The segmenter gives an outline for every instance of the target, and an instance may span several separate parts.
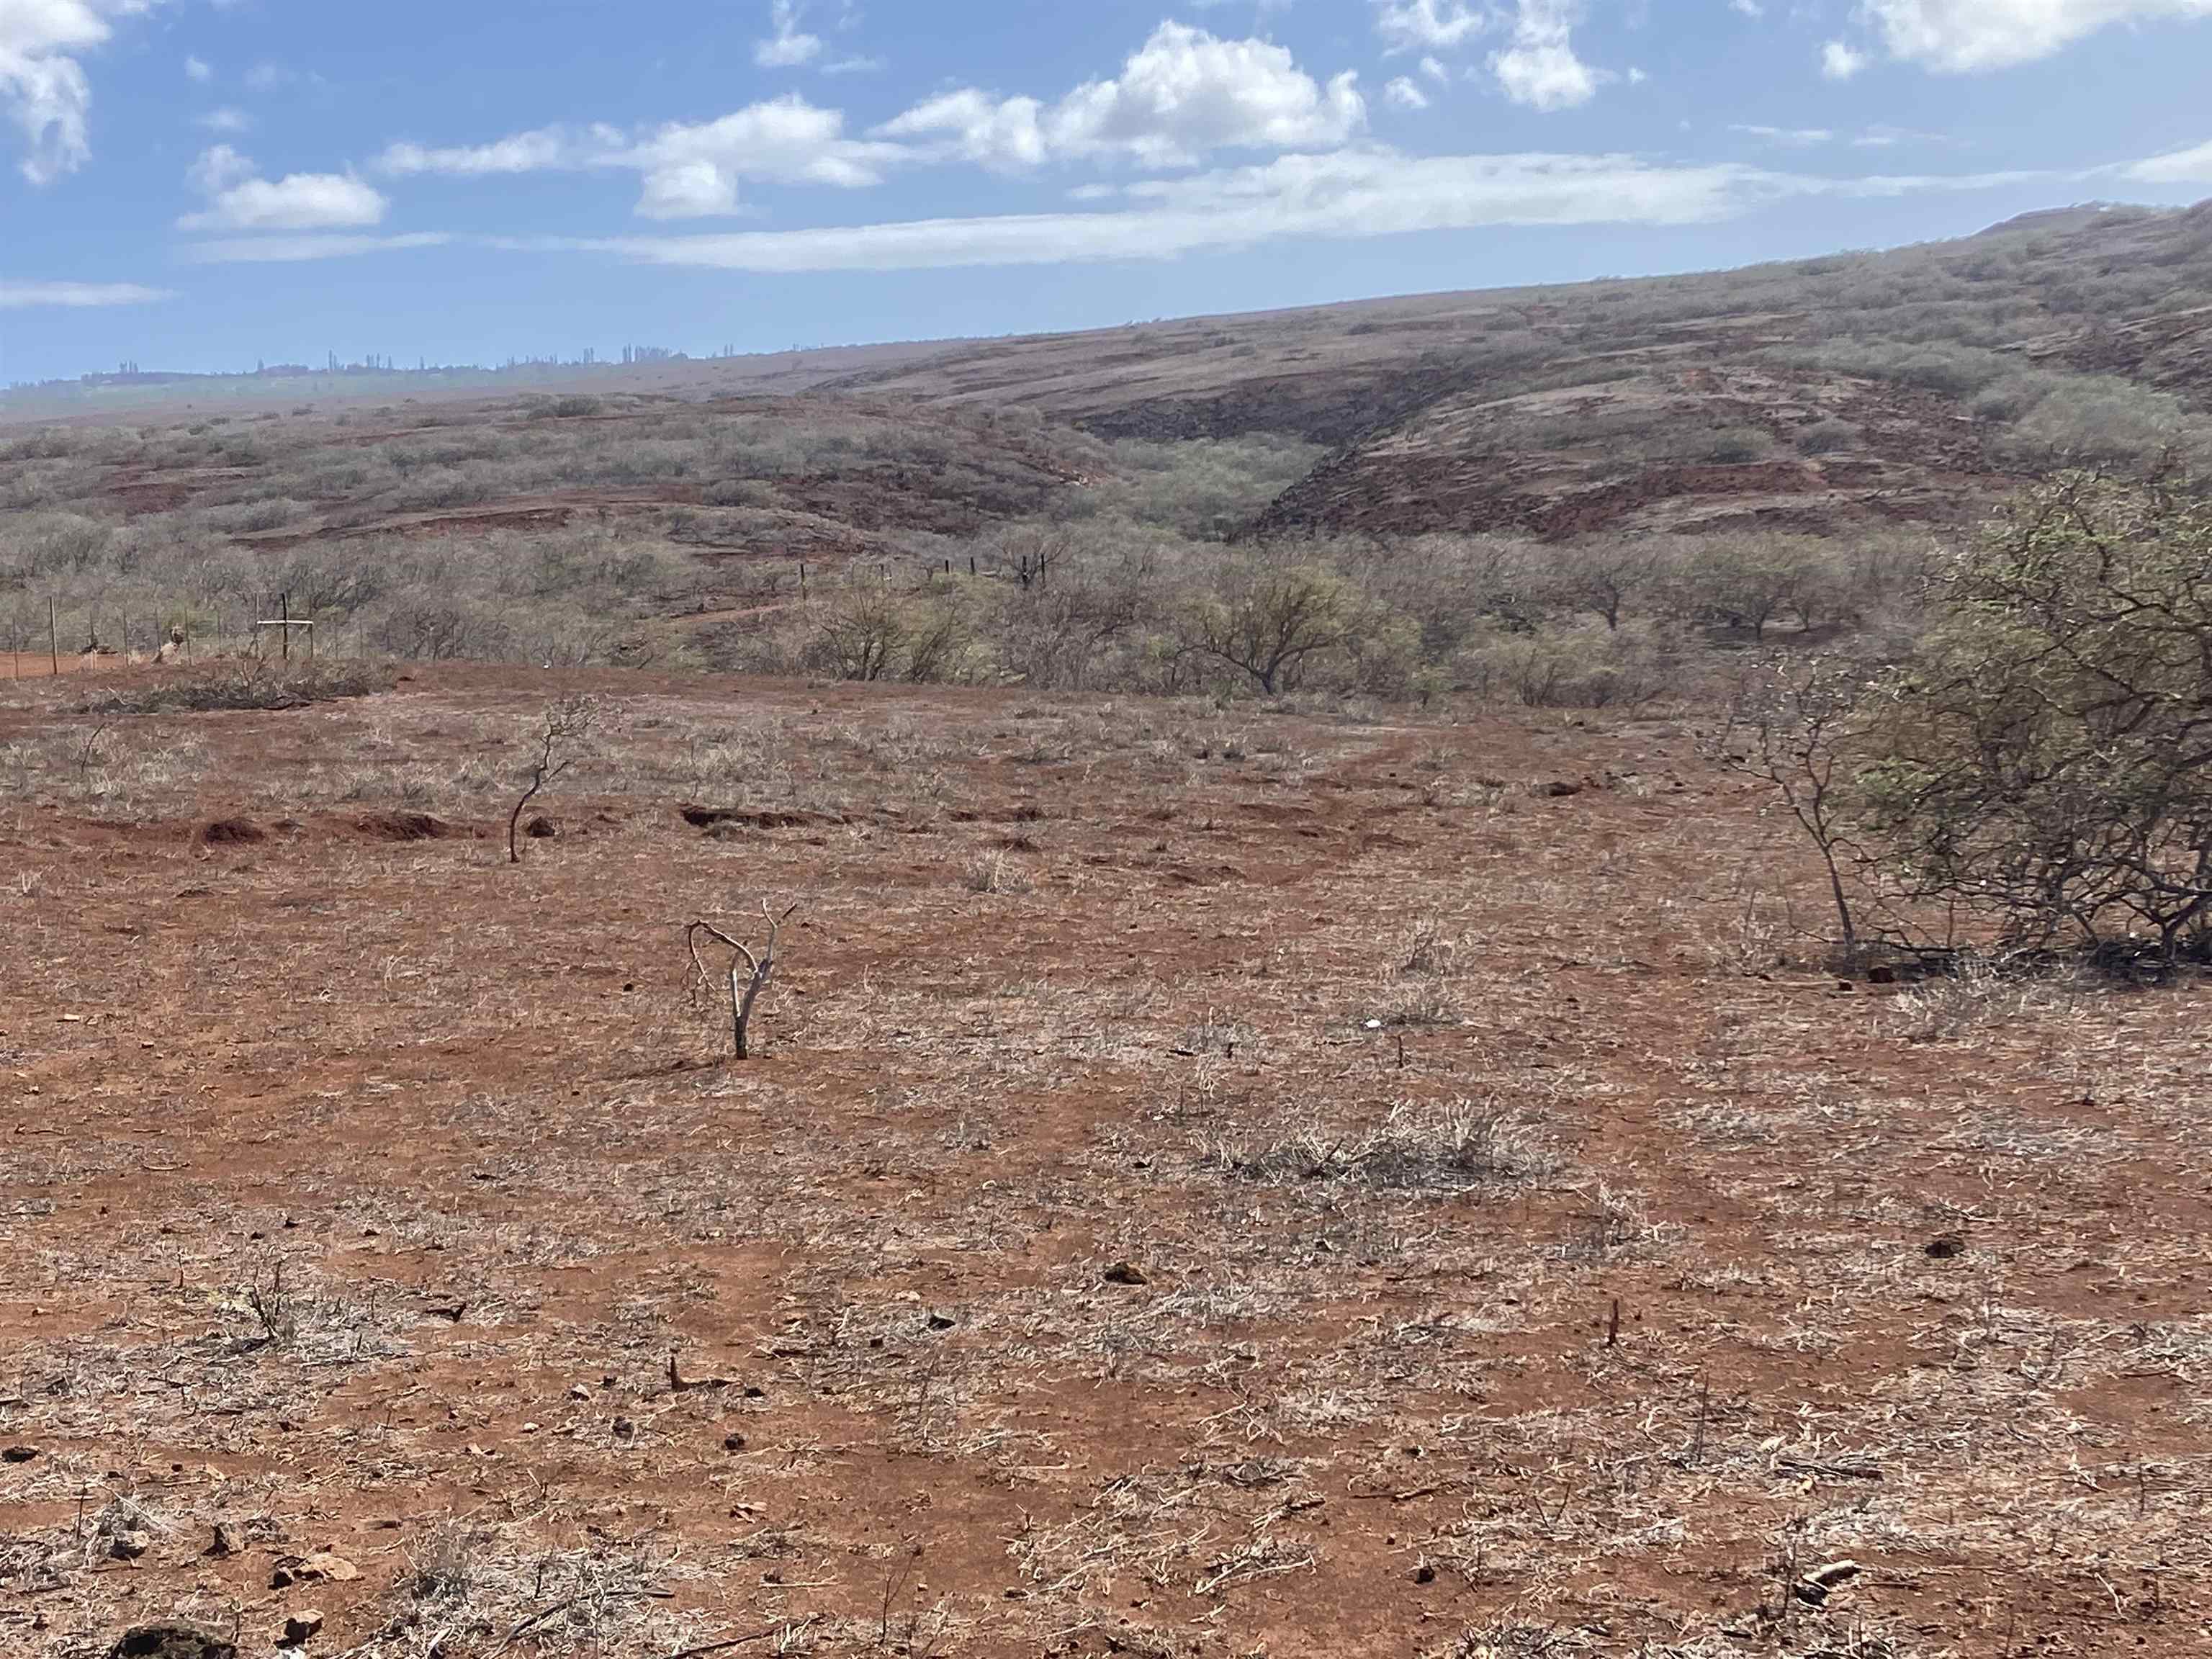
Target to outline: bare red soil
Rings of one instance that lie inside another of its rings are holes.
[[[1397,720],[969,694],[448,670],[311,710],[125,720],[86,766],[79,686],[0,684],[0,1652],[93,1656],[134,1620],[189,1613],[264,1653],[311,1607],[317,1655],[672,1654],[750,1636],[733,1653],[2195,1655],[2212,1643],[2212,1326],[2204,1301],[2212,1186],[2199,1160],[2208,989],[1841,981],[1817,967],[1818,890],[1745,787],[1705,768],[1682,719]],[[685,997],[681,928],[702,914],[741,929],[763,896],[802,900],[746,1066],[727,1061],[726,1012]],[[550,696],[605,698],[598,757],[539,803],[556,831],[506,863],[507,780]]]

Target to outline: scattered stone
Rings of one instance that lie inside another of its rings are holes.
[[[532,818],[524,829],[525,835],[530,838],[538,840],[556,838],[561,833],[557,823],[550,818],[541,816]]]
[[[1133,1264],[1125,1261],[1116,1262],[1106,1267],[1102,1276],[1104,1282],[1113,1285],[1128,1286],[1142,1286],[1149,1283],[1147,1276]]]
[[[107,1553],[111,1559],[120,1561],[137,1560],[149,1553],[151,1541],[149,1534],[142,1531],[125,1530],[114,1534],[109,1540]]]
[[[304,1556],[288,1557],[277,1563],[272,1573],[271,1588],[283,1589],[301,1583],[352,1582],[360,1577],[359,1569],[349,1561],[329,1552],[315,1552]]]
[[[927,1324],[929,1330],[941,1332],[952,1328],[956,1322],[951,1317],[944,1314],[933,1312],[927,1316]]]
[[[590,1397],[590,1389],[581,1383],[572,1386],[568,1392],[570,1398],[580,1401],[587,1401]]]
[[[17,1445],[9,1447],[0,1452],[0,1462],[11,1465],[25,1464],[34,1461],[40,1455],[37,1449],[27,1446]]]
[[[237,1659],[237,1649],[233,1643],[212,1631],[196,1625],[173,1622],[131,1627],[108,1650],[107,1659]]]
[[[1926,1245],[1925,1253],[1929,1257],[1938,1260],[1951,1260],[1965,1255],[1966,1249],[1966,1241],[1963,1236],[1957,1234],[1946,1234],[1938,1237]]]
[[[1792,1589],[1796,1598],[1808,1606],[1817,1607],[1825,1606],[1833,1589],[1857,1577],[1861,1570],[1856,1562],[1846,1559],[1830,1564],[1804,1576]]]
[[[325,1615],[319,1610],[309,1609],[290,1615],[285,1622],[283,1638],[283,1645],[293,1647],[302,1646],[319,1632],[325,1624]]]
[[[617,1439],[628,1440],[635,1437],[635,1426],[632,1420],[625,1417],[618,1417],[612,1422],[611,1431]]]
[[[1879,985],[1893,985],[1898,981],[1898,974],[1894,969],[1887,965],[1877,964],[1869,969],[1867,975],[1869,983]]]
[[[1546,792],[1550,798],[1558,799],[1573,798],[1583,793],[1584,786],[1579,783],[1564,780],[1553,781],[1547,787]]]
[[[737,1452],[744,1450],[748,1443],[746,1436],[741,1432],[732,1432],[726,1436],[722,1443],[725,1451]]]
[[[226,1521],[214,1523],[210,1545],[205,1553],[209,1558],[225,1559],[239,1553],[241,1548],[241,1541],[235,1528]]]
[[[1413,1576],[1414,1581],[1417,1584],[1426,1585],[1433,1583],[1437,1577],[1437,1570],[1432,1565],[1424,1562],[1416,1568]]]

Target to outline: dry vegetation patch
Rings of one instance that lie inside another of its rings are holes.
[[[1965,1655],[2196,1650],[2205,1638],[2212,1337],[2201,1306],[2212,1203],[2191,1157],[2204,986],[2014,995],[1936,1014],[1936,987],[1838,986],[1788,922],[1822,902],[1818,864],[1774,853],[1755,798],[1665,716],[1388,720],[1071,695],[1012,704],[981,692],[441,671],[364,699],[128,721],[205,744],[201,763],[138,794],[127,825],[77,763],[79,715],[56,686],[0,707],[8,974],[0,982],[0,1082],[22,1106],[0,1145],[0,1647],[94,1659],[127,1624],[186,1615],[264,1650],[307,1611],[325,1619],[307,1650],[385,1659],[732,1652]],[[684,999],[686,921],[750,914],[764,893],[793,896],[750,1062],[727,1062],[728,1009]],[[507,862],[515,756],[552,695],[597,696],[602,738],[557,787],[566,832]]]

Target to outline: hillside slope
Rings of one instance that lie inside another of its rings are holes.
[[[1258,529],[1378,532],[1508,529],[1556,537],[1609,530],[1692,532],[1762,523],[1816,530],[1954,518],[2022,471],[2063,453],[2133,460],[2168,443],[2203,446],[2212,407],[2212,203],[2181,213],[2096,206],[2032,216],[1962,240],[1879,254],[1844,255],[1724,273],[1398,300],[975,345],[830,382],[830,388],[939,403],[1019,405],[1105,435],[1182,440],[1280,432],[1331,447],[1331,455],[1262,516]]]

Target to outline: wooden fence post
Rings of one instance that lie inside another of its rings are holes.
[[[51,678],[59,678],[58,660],[58,603],[50,595],[49,608],[50,655]]]

